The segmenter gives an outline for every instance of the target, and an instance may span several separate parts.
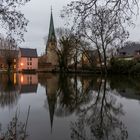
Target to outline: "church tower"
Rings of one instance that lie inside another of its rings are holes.
[[[51,10],[50,25],[49,29],[48,40],[46,46],[46,51],[47,59],[47,63],[50,63],[53,67],[54,65],[54,67],[58,65],[58,57],[56,52],[57,42],[56,36],[55,33],[54,24],[53,19],[52,8]]]

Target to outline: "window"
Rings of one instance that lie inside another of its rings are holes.
[[[32,62],[30,62],[30,65],[32,65]]]
[[[16,65],[14,65],[14,69],[16,69]]]
[[[27,62],[27,65],[29,65],[29,62]]]
[[[30,58],[30,61],[32,61],[32,58]]]

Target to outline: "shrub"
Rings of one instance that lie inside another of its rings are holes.
[[[140,74],[140,63],[137,63],[137,64],[133,66],[130,70],[130,74],[135,74],[133,75]]]
[[[111,73],[126,74],[130,73],[130,69],[134,66],[135,66],[136,62],[133,60],[126,60],[120,59],[112,58],[110,62],[110,71]]]

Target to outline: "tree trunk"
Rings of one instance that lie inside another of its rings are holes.
[[[106,55],[106,51],[103,47],[104,60],[104,71],[106,75],[108,71],[107,70],[107,61],[106,63],[107,60]]]
[[[9,75],[11,72],[11,66],[12,65],[8,64],[8,70],[7,71]]]

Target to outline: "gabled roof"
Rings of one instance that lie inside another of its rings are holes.
[[[131,56],[135,55],[137,51],[140,51],[140,44],[135,44],[130,46],[128,45],[126,46],[119,49],[118,48],[118,53],[121,54],[125,53],[125,55],[130,56]]]
[[[37,52],[37,50],[36,49],[26,48],[21,48],[19,49],[21,53],[21,57],[28,57],[37,58],[38,57]]]

